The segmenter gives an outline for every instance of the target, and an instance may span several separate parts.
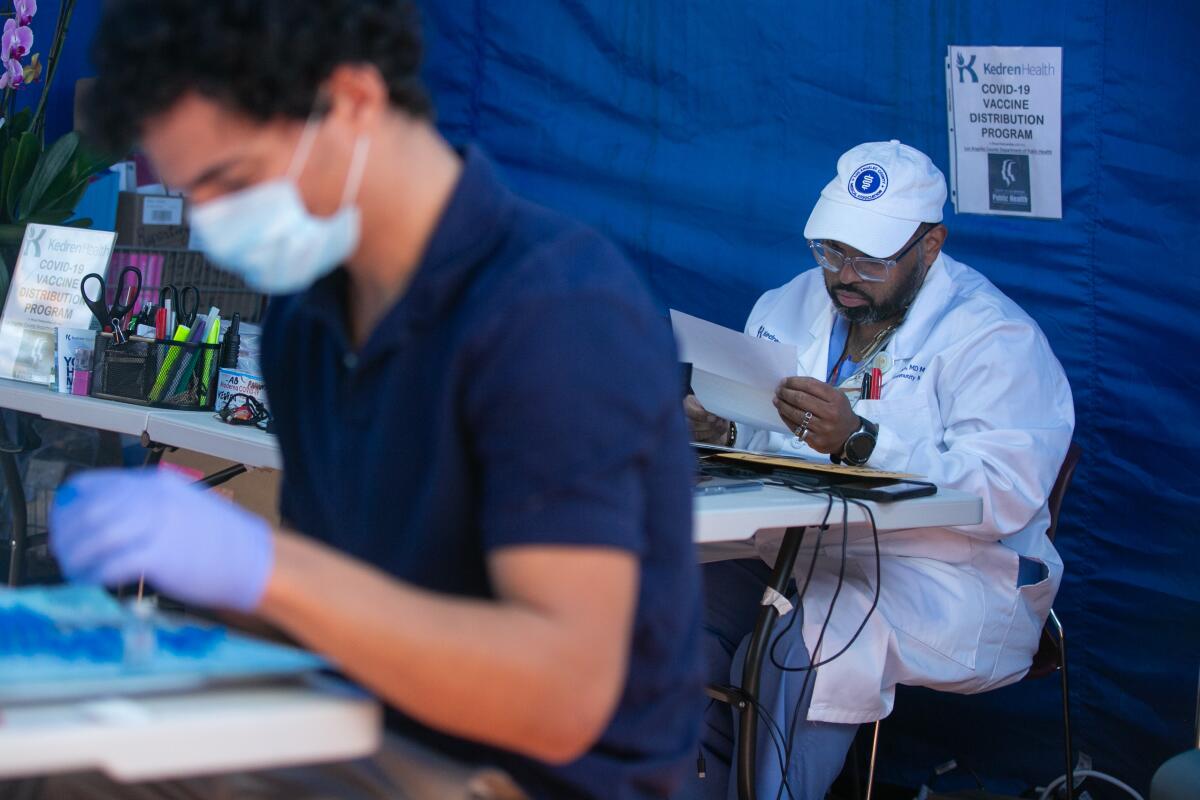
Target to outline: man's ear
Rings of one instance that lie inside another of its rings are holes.
[[[327,99],[329,117],[358,133],[371,130],[389,107],[388,87],[378,69],[371,65],[344,64],[335,67],[323,89]]]
[[[925,267],[929,268],[940,253],[948,235],[948,230],[945,225],[939,223],[926,234],[922,241],[922,247],[925,258]]]

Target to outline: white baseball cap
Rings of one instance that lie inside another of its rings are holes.
[[[872,257],[885,258],[898,252],[923,222],[940,222],[947,195],[946,182],[942,173],[925,154],[896,140],[861,144],[844,153],[837,162],[838,174],[823,190],[805,226],[804,235],[809,240],[831,240],[844,243]]]

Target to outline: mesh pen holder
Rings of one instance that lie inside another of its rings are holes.
[[[220,351],[220,344],[189,343],[131,337],[125,343],[116,343],[112,334],[101,333],[96,336],[90,392],[92,397],[154,407],[198,411],[212,410],[215,400]]]

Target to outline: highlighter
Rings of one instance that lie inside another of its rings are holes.
[[[152,402],[157,402],[162,394],[172,367],[178,359],[181,348],[177,347],[168,347],[168,351],[150,392],[148,399]],[[173,342],[185,342],[192,331],[188,326],[180,325],[176,328],[173,338]]]

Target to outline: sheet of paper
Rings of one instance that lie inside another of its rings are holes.
[[[771,402],[780,381],[796,374],[797,350],[795,346],[749,336],[672,309],[671,318],[682,360],[693,365],[691,386],[700,403],[713,414],[753,428],[791,434]]]

